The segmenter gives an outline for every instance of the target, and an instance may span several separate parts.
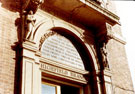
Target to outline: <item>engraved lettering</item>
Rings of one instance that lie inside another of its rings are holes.
[[[66,64],[73,67],[79,68],[84,70],[84,67],[83,62],[78,52],[72,43],[72,42],[69,41],[69,40],[62,36],[56,33],[51,36],[47,37],[47,38],[43,43],[41,48],[42,56],[44,56],[44,57],[52,60],[55,61]]]
[[[82,80],[86,80],[85,79],[82,74],[80,74],[73,72],[60,68],[50,65],[43,63],[41,63],[40,66],[41,69],[44,70],[45,70],[55,73],[66,76],[78,79]]]

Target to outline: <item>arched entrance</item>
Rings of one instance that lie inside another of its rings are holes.
[[[71,32],[65,29],[56,27],[48,31],[41,37],[40,42],[40,49],[42,56],[41,54],[42,59],[41,62],[42,79],[43,82],[42,87],[42,92],[48,91],[47,90],[47,86],[45,89],[45,85],[49,85],[47,84],[49,83],[45,84],[45,82],[52,82],[48,84],[50,84],[50,86],[56,86],[54,87],[60,90],[56,90],[60,92],[59,94],[66,94],[70,93],[71,94],[73,92],[73,94],[83,94],[98,93],[97,82],[95,74],[94,76],[90,74],[94,74],[95,70],[94,64],[92,60],[92,58],[84,43],[76,36]],[[71,93],[68,88],[70,88],[72,91]],[[56,78],[58,79],[53,79]],[[96,90],[97,92],[94,91]]]
[[[48,94],[49,90],[51,94],[63,94],[70,93],[70,89],[74,94],[99,94],[97,76],[95,66],[92,55],[91,55],[90,51],[85,44],[85,43],[82,38],[81,38],[76,30],[72,28],[73,29],[70,29],[75,31],[71,31],[66,28],[61,27],[57,26],[58,27],[52,27],[49,29],[41,32],[40,30],[43,30],[45,24],[43,24],[43,26],[38,27],[38,30],[34,31],[33,36],[33,41],[29,40],[26,40],[23,45],[24,46],[23,55],[23,79],[22,87],[25,89],[21,91],[28,93],[26,94],[31,94],[32,92],[36,94]]]

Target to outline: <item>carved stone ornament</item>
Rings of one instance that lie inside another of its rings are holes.
[[[39,50],[41,50],[42,45],[45,40],[49,37],[55,34],[57,34],[57,33],[53,31],[49,31],[51,32],[46,33],[41,37],[39,45]]]
[[[99,39],[98,40],[101,44],[102,46],[102,43],[106,43],[111,39],[112,39],[114,35],[112,31],[112,27],[109,23],[105,23],[105,29],[103,31],[104,33],[101,33],[100,36],[98,36]],[[105,31],[106,32],[104,32],[104,31]]]
[[[24,23],[22,27],[24,28],[22,32],[23,32],[22,37],[24,40],[32,40],[32,37],[35,25],[36,19],[34,16],[34,15],[39,7],[44,1],[42,0],[22,0],[22,5],[23,3],[22,8],[22,15],[23,23]]]
[[[114,35],[112,29],[112,25],[106,22],[102,27],[101,30],[100,28],[96,35],[98,43],[101,45],[103,44],[101,43],[106,43],[111,39],[115,36]]]
[[[22,8],[23,11],[27,11],[28,14],[30,12],[28,11],[33,11],[33,14],[35,14],[40,5],[45,1],[43,0],[23,0],[22,3],[23,3]]]
[[[105,27],[103,31],[104,33],[101,34],[100,36],[98,37],[99,49],[100,50],[100,54],[101,54],[101,61],[103,65],[103,69],[108,69],[108,70],[111,68],[109,67],[109,63],[108,63],[108,51],[107,51],[107,47],[106,47],[109,40],[113,38],[112,26],[109,23],[105,23]],[[105,31],[105,32],[104,32]]]
[[[102,44],[102,48],[101,46],[100,49],[101,57],[104,68],[105,69],[109,69],[108,58],[108,52],[106,47],[106,43],[105,42]]]

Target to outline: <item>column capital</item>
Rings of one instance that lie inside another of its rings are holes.
[[[98,40],[97,41],[102,44],[105,43],[106,43],[111,39],[112,39],[114,35],[112,31],[112,25],[106,22],[105,23],[102,27],[103,28],[99,30],[97,35],[96,35]]]

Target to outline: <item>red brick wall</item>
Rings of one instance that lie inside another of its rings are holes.
[[[17,12],[13,12],[5,8],[4,9],[2,5],[0,8],[0,94],[14,94],[15,75],[16,59],[15,61],[16,55],[16,51],[12,50],[12,45],[13,47],[14,43],[18,41],[17,36],[17,27],[15,25],[15,21],[17,17],[18,19],[19,15]]]

